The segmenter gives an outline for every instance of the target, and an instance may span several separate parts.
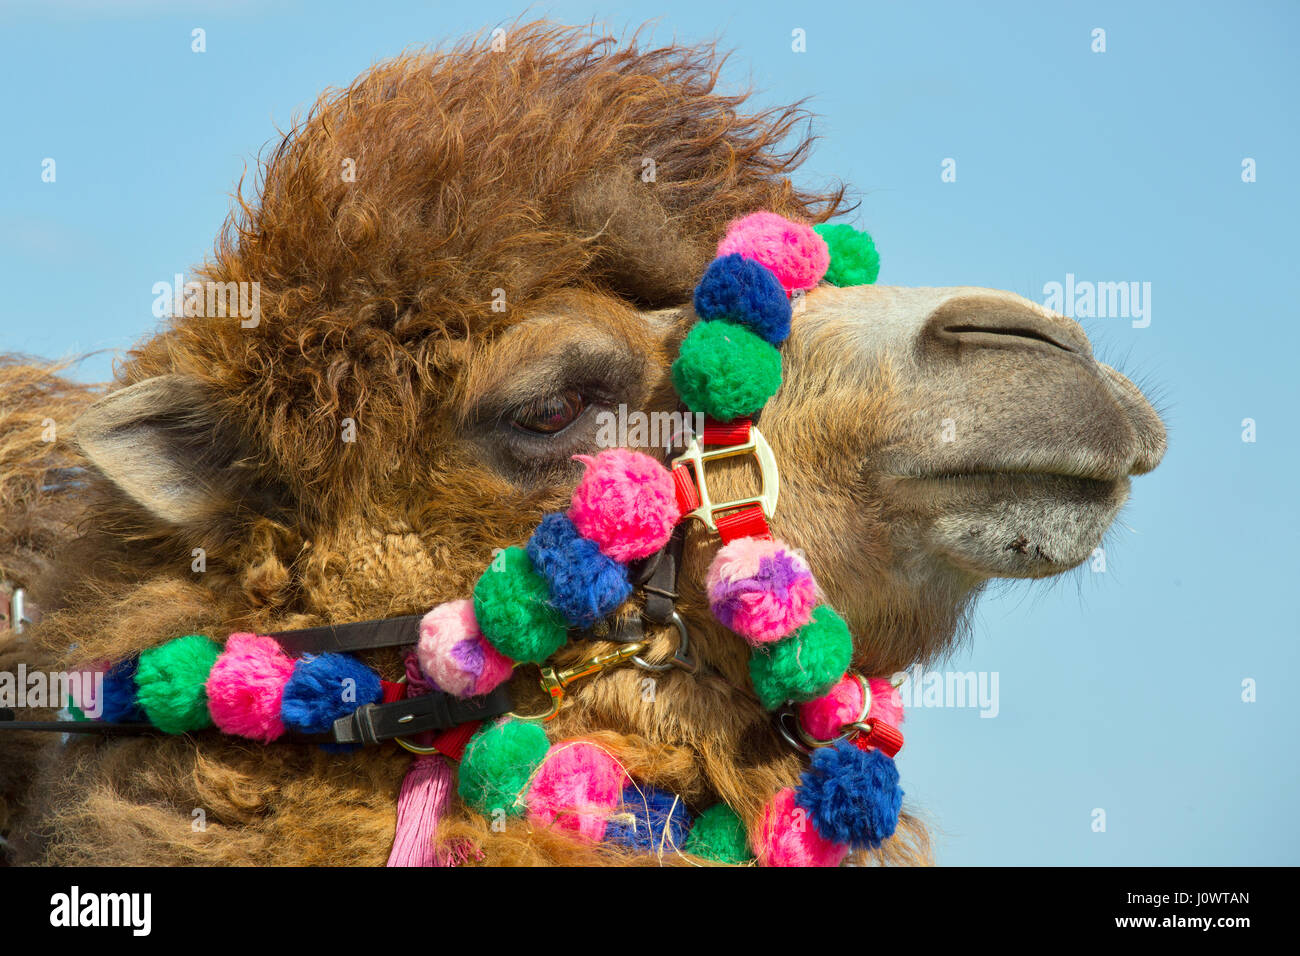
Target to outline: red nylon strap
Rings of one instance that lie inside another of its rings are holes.
[[[700,506],[700,500],[698,492],[693,476],[691,465],[680,465],[672,469],[672,474],[677,506],[681,515],[686,515]]]
[[[728,422],[718,422],[712,419],[706,419],[704,430],[701,441],[705,445],[731,446],[743,444],[749,440],[752,426],[752,418],[739,418]]]
[[[771,539],[772,535],[765,516],[760,505],[754,504],[714,518],[718,531],[724,545],[741,538],[752,537]]]
[[[860,733],[853,743],[863,750],[868,750],[874,747],[892,758],[901,750],[904,740],[903,735],[896,727],[879,721],[872,721],[870,733],[865,735]]]
[[[459,762],[469,741],[482,724],[482,721],[472,721],[438,733],[433,739],[430,745],[454,761]]]

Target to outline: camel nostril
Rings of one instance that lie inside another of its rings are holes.
[[[1044,343],[1069,353],[1078,354],[1076,349],[1041,330],[1025,325],[989,325],[969,323],[955,323],[943,326],[942,331],[972,344],[1001,344],[996,342],[991,342],[985,337],[994,336],[1031,340]]]
[[[1077,324],[1068,319],[1048,313],[1023,300],[1016,301],[989,294],[968,294],[951,297],[930,314],[922,331],[922,340],[932,348],[961,352],[967,349],[1028,349],[1051,353],[1063,352],[1090,361],[1093,354],[1086,336]]]

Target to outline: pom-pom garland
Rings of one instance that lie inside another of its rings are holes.
[[[107,722],[147,722],[147,716],[139,706],[135,681],[138,659],[133,657],[112,665],[103,674],[102,699],[100,719]]]
[[[321,734],[329,732],[335,720],[348,715],[365,704],[376,702],[382,697],[382,685],[377,674],[358,660],[346,654],[325,653],[317,655],[306,655],[295,662],[289,679],[283,690],[281,717],[285,727],[300,733]]]
[[[755,650],[751,658],[751,677],[755,690],[764,706],[771,710],[788,701],[806,701],[822,695],[839,681],[852,660],[852,639],[847,625],[829,605],[821,605],[814,610],[810,621],[792,635]]]
[[[628,848],[658,855],[684,849],[691,825],[689,812],[684,802],[676,795],[654,787],[629,785],[623,791],[621,804],[607,822],[604,840]]]
[[[713,559],[707,575],[707,585],[711,610],[717,620],[755,646],[778,640],[807,623],[817,600],[817,585],[805,561],[785,544],[770,539],[740,538],[721,548]]]
[[[791,221],[771,212],[756,212],[732,222],[716,250],[719,257],[738,254],[762,264],[774,274],[787,293],[810,289],[820,281],[830,264],[830,253],[824,240],[809,226]]]
[[[535,825],[569,832],[582,842],[597,843],[604,838],[609,816],[620,804],[627,775],[614,757],[594,742],[579,739],[561,742],[552,746],[534,776],[527,795],[528,820]]]
[[[444,603],[428,612],[420,622],[417,655],[420,670],[441,690],[462,697],[486,694],[510,677],[514,663],[489,644],[479,629],[471,600],[466,599]]]
[[[869,708],[864,715],[864,692],[862,682],[854,676],[846,675],[823,695],[798,705],[797,711],[800,724],[811,737],[820,741],[831,741],[840,736],[846,726],[872,715]]]
[[[702,413],[721,422],[754,414],[763,407],[781,385],[781,357],[776,348],[743,326],[724,320],[699,322],[687,335],[671,368],[672,380],[679,396],[691,411]]]
[[[693,824],[683,847],[684,852],[715,862],[734,865],[744,863],[753,858],[744,824],[734,810],[724,804],[717,804],[702,812]]]
[[[231,635],[208,675],[205,686],[210,714],[215,725],[223,732],[268,743],[282,735],[285,728],[281,718],[282,697],[296,665],[272,638],[240,633]]]
[[[780,282],[770,270],[761,264],[738,254],[730,254],[714,259],[694,292],[694,307],[697,317],[706,320],[724,320],[745,326],[766,341],[779,346],[789,334],[792,314],[791,304]]]
[[[208,710],[205,683],[221,651],[221,647],[206,636],[186,635],[145,651],[140,656],[134,678],[137,690],[137,701],[151,723],[168,734],[179,734],[203,729],[212,725],[212,718]]]
[[[894,760],[878,750],[864,751],[848,741],[842,740],[830,746],[819,748],[813,753],[810,767],[803,775],[795,796],[796,804],[806,811],[818,834],[831,842],[848,845],[851,849],[874,849],[895,833],[903,794]]]
[[[534,772],[548,754],[550,745],[544,730],[536,723],[508,719],[485,725],[470,740],[462,757],[459,770],[458,793],[466,805],[480,813],[488,815],[500,811],[509,816],[519,816],[525,812],[525,805],[521,798]]]
[[[823,867],[838,866],[848,854],[847,845],[829,840],[822,836],[810,820],[805,809],[797,805],[794,789],[787,787],[779,791],[766,806],[753,840],[753,851],[761,865],[784,867],[802,866]]]
[[[501,551],[479,578],[474,590],[474,612],[481,631],[490,643],[505,656],[517,661],[542,663],[567,641],[567,628],[562,615],[552,606],[546,581],[534,568],[525,549],[513,545]]]
[[[631,596],[632,588],[626,567],[604,554],[594,542],[582,536],[573,521],[565,514],[554,513],[545,515],[525,549],[535,568],[547,582],[551,603],[565,618],[570,626],[584,628],[611,614]]]
[[[879,256],[871,236],[847,224],[822,224],[813,228],[828,245],[830,256],[830,264],[824,279],[831,284],[840,287],[873,284],[878,277],[880,264]]]
[[[569,516],[580,534],[596,543],[603,553],[619,562],[628,562],[652,555],[666,544],[681,516],[677,505],[672,476],[660,462],[642,453],[625,449],[609,449],[594,457],[579,455],[573,457],[588,467],[572,495]]]
[[[887,752],[878,751],[852,726],[862,719],[895,727],[902,719],[901,699],[888,680],[870,679],[868,707],[858,678],[846,675],[853,649],[847,625],[828,605],[817,605],[818,588],[805,560],[785,544],[759,536],[735,539],[719,550],[708,572],[708,597],[715,618],[752,645],[751,675],[758,698],[770,709],[794,700],[805,741],[818,745],[797,790],[788,787],[772,797],[754,833],[724,804],[709,808],[694,823],[678,797],[644,784],[631,784],[616,757],[591,740],[552,742],[538,723],[509,718],[487,724],[470,740],[461,763],[458,788],[463,802],[481,813],[526,814],[533,824],[567,830],[580,840],[611,843],[649,852],[684,852],[717,862],[744,863],[753,854],[766,865],[836,865],[853,849],[877,847],[895,831],[902,794],[892,757],[902,739],[896,734],[870,734]],[[408,666],[408,693],[436,688],[461,697],[486,694],[508,678],[516,661],[544,662],[567,641],[569,628],[587,628],[616,611],[632,594],[628,565],[665,547],[682,515],[673,475],[657,460],[629,449],[575,457],[586,466],[567,513],[547,514],[525,547],[506,547],[477,581],[472,600],[449,601],[424,615]],[[838,286],[874,282],[880,263],[871,237],[844,225],[810,227],[762,211],[732,222],[694,296],[698,324],[687,334],[671,373],[685,406],[723,423],[758,413],[781,385],[780,345],[790,332],[790,295],[825,280]],[[118,722],[146,719],[169,734],[211,727],[267,743],[287,732],[326,734],[337,719],[384,697],[379,675],[352,656],[330,653],[291,660],[272,638],[234,633],[223,647],[201,635],[186,635],[109,668],[104,675],[102,719]]]

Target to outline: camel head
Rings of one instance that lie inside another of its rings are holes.
[[[743,114],[741,99],[713,92],[718,70],[710,49],[640,50],[542,25],[513,31],[503,53],[475,44],[380,64],[343,93],[326,96],[265,163],[258,196],[241,204],[196,282],[258,284],[256,321],[192,310],[132,352],[117,389],[91,408],[75,428],[99,495],[84,539],[69,552],[65,605],[44,630],[49,645],[78,660],[119,659],[182,634],[272,630],[416,613],[468,594],[496,548],[524,542],[545,512],[562,509],[582,469],[572,456],[599,451],[620,415],[669,415],[678,409],[667,370],[694,317],[689,295],[730,219],[761,209],[816,223],[844,209],[843,192],[799,193],[788,178],[809,144],[779,149],[802,114],[793,109]],[[954,638],[971,600],[990,577],[1043,578],[1079,565],[1098,545],[1129,493],[1129,477],[1156,467],[1166,443],[1160,419],[1130,380],[1098,361],[1077,324],[1011,293],[979,288],[821,287],[799,300],[784,354],[784,382],[759,422],[781,469],[773,532],[805,552],[822,589],[854,630],[857,670],[884,675],[942,652]],[[669,672],[654,703],[644,703],[637,672],[612,670],[574,693],[554,734],[609,732],[653,751],[675,789],[693,799],[718,794],[749,815],[799,769],[746,689],[747,648],[708,617],[700,584],[717,539],[692,525],[682,575],[682,605],[702,673]],[[722,495],[751,495],[756,478],[739,458],[710,475]],[[280,756],[273,768],[242,772],[291,775]],[[322,782],[320,807],[340,797]],[[220,742],[199,744],[218,763]]]

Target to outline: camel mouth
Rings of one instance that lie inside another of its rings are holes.
[[[1077,566],[1092,556],[1129,495],[1128,476],[1103,478],[1059,473],[1015,471],[987,471],[934,474],[900,482],[911,489],[931,516],[928,547],[963,570],[981,577],[1038,578],[1058,574]]]

